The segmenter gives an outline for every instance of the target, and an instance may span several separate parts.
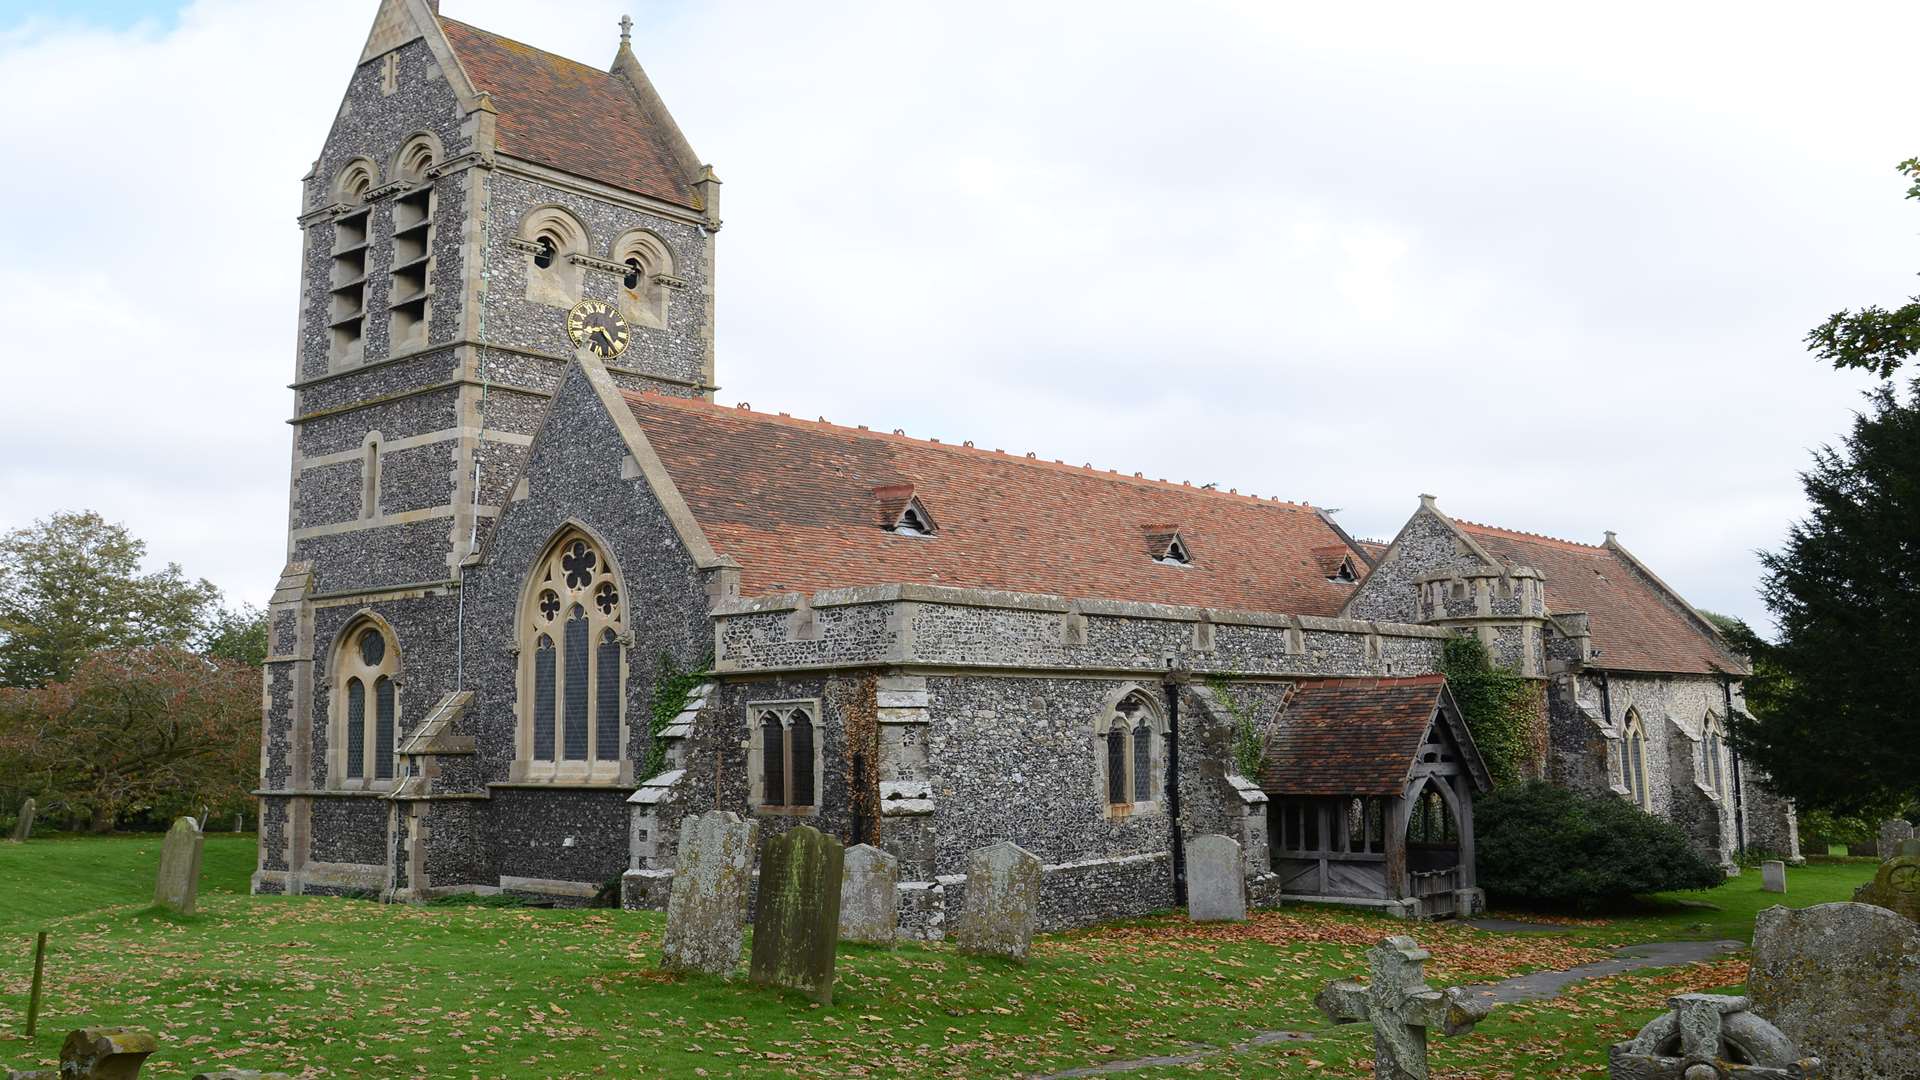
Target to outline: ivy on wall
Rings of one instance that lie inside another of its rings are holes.
[[[640,771],[640,780],[650,779],[662,772],[667,748],[662,733],[684,709],[692,691],[711,678],[712,659],[711,655],[688,670],[680,670],[667,652],[663,651],[660,657],[659,670],[655,683],[649,723],[649,741],[646,759]]]
[[[1214,675],[1207,680],[1215,698],[1226,708],[1232,721],[1231,753],[1235,768],[1239,775],[1251,779],[1257,778],[1264,762],[1271,738],[1271,734],[1262,732],[1246,708],[1233,693],[1225,675]]]
[[[1542,726],[1539,689],[1534,682],[1495,665],[1485,645],[1475,636],[1449,638],[1443,645],[1440,668],[1496,787],[1519,783],[1536,772],[1545,750],[1545,732]]]

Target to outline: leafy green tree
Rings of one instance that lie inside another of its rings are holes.
[[[1804,807],[1841,815],[1877,813],[1914,802],[1920,786],[1920,576],[1920,382],[1901,400],[1890,383],[1873,390],[1839,447],[1821,448],[1802,480],[1812,513],[1791,526],[1783,549],[1763,553],[1762,597],[1780,627],[1780,640],[1770,643],[1743,626],[1731,627],[1729,639],[1753,659],[1756,676],[1746,687],[1752,721],[1734,716],[1730,731],[1734,748],[1768,776],[1769,786]]]
[[[209,581],[189,581],[175,563],[149,574],[140,568],[147,547],[123,525],[106,521],[96,512],[62,512],[0,536],[0,687],[31,687],[70,679],[82,660],[95,651],[164,644],[185,645],[202,632],[220,593]]]
[[[1444,641],[1440,669],[1496,787],[1513,784],[1536,774],[1544,760],[1546,741],[1538,691],[1529,680],[1495,665],[1487,649],[1477,637],[1457,637]]]
[[[268,612],[244,602],[238,609],[222,608],[212,616],[200,638],[198,651],[213,658],[239,661],[257,667],[262,666],[269,651]]]
[[[1836,313],[1806,335],[1806,341],[1816,356],[1831,363],[1837,369],[1860,369],[1869,371],[1881,378],[1888,378],[1920,349],[1920,295],[1891,310],[1875,305]],[[1906,194],[1908,199],[1920,199],[1920,158],[1911,158],[1898,164],[1899,171],[1911,181]]]

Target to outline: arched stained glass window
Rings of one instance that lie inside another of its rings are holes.
[[[328,756],[329,785],[364,790],[386,785],[395,778],[399,716],[398,685],[400,653],[388,630],[371,616],[360,616],[347,627],[334,649],[332,678],[336,694],[332,724],[333,739]]]
[[[788,735],[790,769],[793,783],[789,786],[791,806],[813,806],[815,802],[814,747],[815,734],[811,718],[806,710],[796,709],[791,713]]]
[[[1151,800],[1152,780],[1152,732],[1143,714],[1133,732],[1133,802],[1144,803]]]
[[[514,773],[519,779],[618,782],[625,775],[626,743],[624,732],[625,665],[624,606],[618,575],[602,549],[583,533],[570,531],[555,539],[530,576],[521,617],[522,648],[521,687],[522,727]]]
[[[760,711],[752,733],[757,759],[758,806],[764,810],[804,813],[810,811],[820,803],[819,732],[816,725],[818,714],[813,704],[799,705],[788,703],[766,706]]]
[[[1122,805],[1128,802],[1127,769],[1127,735],[1124,727],[1115,724],[1105,735],[1108,800],[1111,804]]]
[[[347,778],[362,779],[365,775],[366,698],[364,685],[358,677],[348,678],[346,685],[345,764]]]
[[[1150,695],[1140,691],[1126,693],[1095,725],[1095,734],[1099,773],[1104,782],[1104,793],[1110,816],[1130,813],[1154,806],[1158,792],[1155,749],[1156,738],[1164,738],[1159,711]]]
[[[1630,710],[1625,731],[1623,761],[1626,785],[1633,801],[1643,809],[1649,809],[1650,803],[1645,757],[1646,749],[1645,730],[1636,711]]]

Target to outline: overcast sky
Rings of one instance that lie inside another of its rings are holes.
[[[1920,216],[1893,164],[1920,151],[1911,84],[1920,5],[1605,5],[948,2],[790,3],[444,0],[444,13],[596,65],[612,60],[622,10],[635,15],[635,49],[693,144],[725,182],[718,262],[718,399],[1333,506],[1356,535],[1390,538],[1427,491],[1453,516],[1598,543],[1607,528],[1698,605],[1762,621],[1754,550],[1774,546],[1803,507],[1796,472],[1847,424],[1869,380],[1810,360],[1800,337],[1834,308],[1902,300],[1920,263]],[[377,3],[0,1],[0,203],[8,207],[0,268],[0,528],[78,507],[127,522],[161,559],[262,603],[284,560],[301,177],[319,150]]]

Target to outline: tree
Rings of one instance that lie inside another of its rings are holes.
[[[1763,553],[1762,597],[1780,627],[1779,642],[1769,642],[1740,625],[1728,637],[1753,659],[1756,677],[1746,684],[1752,720],[1735,715],[1729,728],[1734,748],[1766,774],[1770,787],[1804,807],[1840,814],[1873,813],[1911,803],[1920,791],[1920,668],[1913,660],[1920,652],[1920,383],[1914,384],[1903,402],[1888,383],[1868,393],[1868,411],[1858,414],[1839,448],[1823,447],[1801,480],[1812,509],[1809,517],[1792,525],[1782,550]]]
[[[1920,295],[1890,311],[1876,305],[1836,313],[1806,335],[1806,341],[1816,356],[1831,363],[1837,369],[1853,368],[1867,370],[1884,379],[1888,378],[1920,349]],[[1911,158],[1898,164],[1898,170],[1912,181],[1906,193],[1908,199],[1920,198],[1920,158]]]
[[[269,650],[268,621],[267,612],[244,602],[238,609],[222,608],[212,616],[198,643],[198,651],[210,657],[238,661],[257,667],[263,666]]]
[[[80,663],[69,680],[32,688],[0,689],[0,769],[50,810],[87,814],[93,831],[107,831],[125,813],[152,809],[168,815],[211,807],[225,810],[241,804],[258,776],[261,679],[259,669],[243,662],[210,658],[173,645],[98,652]]]
[[[70,679],[83,658],[98,650],[186,644],[202,632],[220,593],[209,581],[187,581],[176,563],[149,574],[140,569],[147,547],[122,525],[108,522],[92,511],[61,513],[0,536],[0,687],[30,687]]]

